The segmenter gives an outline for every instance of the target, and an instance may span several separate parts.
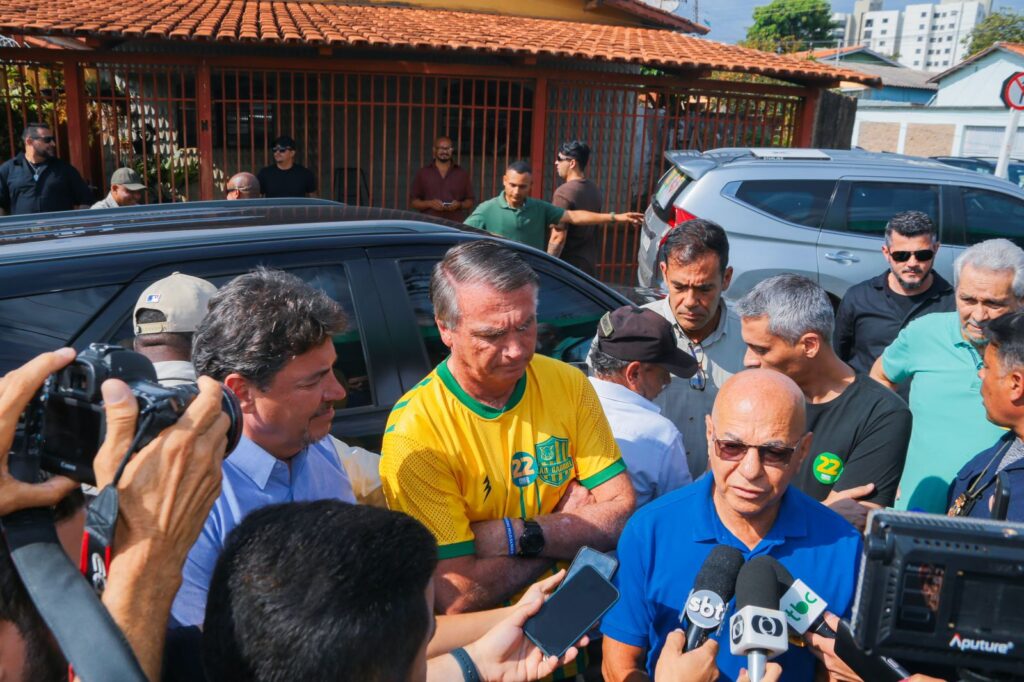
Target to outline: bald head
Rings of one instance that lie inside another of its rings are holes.
[[[238,199],[257,198],[260,194],[260,187],[258,179],[254,174],[247,172],[241,172],[232,176],[227,183],[227,199]]]
[[[791,434],[802,435],[806,430],[806,411],[804,395],[797,384],[787,376],[777,371],[765,369],[749,369],[740,372],[727,379],[717,395],[712,412],[712,420],[717,423],[726,418],[731,421],[748,419],[758,422],[787,423]]]

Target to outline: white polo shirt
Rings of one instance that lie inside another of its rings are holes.
[[[636,492],[636,508],[640,507],[655,498],[692,482],[681,434],[671,421],[662,416],[657,405],[624,386],[590,376],[621,453]]]

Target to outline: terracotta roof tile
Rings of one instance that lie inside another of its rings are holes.
[[[282,0],[153,0],[128,12],[122,0],[4,0],[0,8],[0,29],[34,34],[151,36],[155,38],[230,41],[258,41],[271,44],[303,42],[315,45],[365,45],[466,50],[500,54],[549,55],[678,68],[704,68],[764,75],[799,81],[849,81],[877,84],[876,77],[800,58],[767,53],[664,30],[466,12],[371,5],[347,5],[311,0],[290,3]]]

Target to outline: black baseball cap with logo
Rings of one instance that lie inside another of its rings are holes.
[[[599,322],[597,344],[600,351],[620,360],[630,362],[637,361],[658,364],[674,375],[683,378],[694,376],[698,368],[696,359],[689,353],[678,347],[671,324],[653,310],[631,306],[623,306],[604,315]]]

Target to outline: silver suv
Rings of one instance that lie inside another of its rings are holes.
[[[886,266],[880,253],[886,221],[896,213],[907,210],[923,210],[937,223],[942,246],[935,262],[939,272],[951,281],[953,259],[967,246],[990,238],[1005,237],[1024,247],[1024,190],[995,177],[969,172],[927,159],[866,151],[799,149],[732,148],[707,151],[669,151],[664,154],[670,165],[646,213],[639,248],[639,279],[641,286],[663,290],[657,263],[658,250],[670,230],[682,221],[697,217],[714,221],[726,229],[730,242],[730,262],[735,271],[728,298],[740,297],[762,279],[781,272],[796,272],[817,280],[837,302],[850,286],[880,273]]]

